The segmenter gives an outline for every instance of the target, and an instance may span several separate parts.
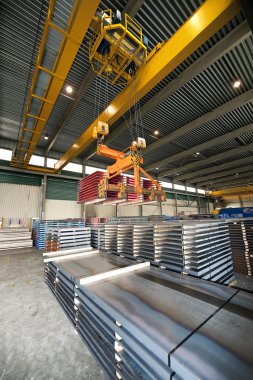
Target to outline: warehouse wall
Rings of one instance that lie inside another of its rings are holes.
[[[40,201],[40,187],[38,186],[16,184],[6,183],[0,183],[0,218],[6,219],[4,225],[9,224],[8,219],[12,219],[12,223],[15,224],[14,219],[21,219],[25,226],[29,226],[30,220],[33,217],[39,217]]]
[[[45,207],[45,219],[55,219],[76,218],[80,218],[82,217],[81,210],[81,205],[77,204],[76,201],[53,200],[46,200]]]
[[[233,207],[231,208],[240,207],[253,207],[253,195],[249,195],[247,196],[243,196],[237,197],[239,196],[234,197],[230,197],[224,198],[225,207]]]
[[[77,196],[77,181],[73,180],[63,179],[52,177],[48,177],[47,180],[46,192],[45,209],[45,219],[56,219],[75,218],[79,218],[84,217],[82,211],[82,206],[76,202]]]

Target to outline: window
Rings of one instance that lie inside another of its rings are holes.
[[[163,188],[168,188],[172,189],[172,183],[168,182],[161,181],[160,183]]]
[[[186,190],[189,192],[196,192],[196,188],[190,187],[186,187]]]
[[[101,171],[106,172],[106,170],[99,168],[89,166],[85,166],[85,174],[89,175],[92,174],[97,171]]]
[[[57,161],[56,159],[48,158],[47,161],[47,167],[49,168],[53,168],[54,170],[54,166]]]
[[[63,169],[63,170],[68,171],[79,173],[82,173],[82,165],[80,164],[70,163],[66,165]]]
[[[205,190],[201,189],[197,189],[197,192],[200,194],[205,194]]]
[[[0,159],[2,160],[11,161],[12,153],[12,151],[10,150],[4,149],[0,149]]]
[[[29,163],[31,165],[40,166],[44,167],[44,157],[33,155],[32,155],[30,160]]]
[[[185,191],[185,186],[176,184],[174,184],[174,189],[176,190],[180,190]]]

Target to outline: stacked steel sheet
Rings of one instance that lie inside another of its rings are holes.
[[[127,195],[127,202],[126,204],[132,203],[136,203],[144,201],[143,200],[143,198],[142,194],[139,194],[133,191],[134,192],[128,192]],[[135,180],[134,177],[126,176],[125,175],[124,183],[127,187],[133,189],[135,184]]]
[[[180,272],[182,272],[184,268],[184,260],[183,237],[183,232],[182,225],[177,222],[169,222],[171,223],[155,224],[154,227],[154,243],[155,261],[158,262],[162,266],[166,268]]]
[[[204,221],[198,222],[194,221],[187,222],[182,222],[183,230],[183,243],[185,267],[184,271],[189,274],[202,278],[222,283],[228,283],[234,279],[232,256],[231,249],[228,226],[228,222],[218,221]]]
[[[99,171],[97,171],[83,178],[79,181],[78,190],[78,203],[92,203],[99,200],[103,201],[104,199],[101,198],[101,195],[99,191],[99,185],[100,181],[104,178],[105,174],[106,173]]]
[[[75,328],[98,361],[110,380],[117,379],[128,380],[203,379],[207,380],[222,379],[239,380],[237,379],[251,380],[253,369],[253,336],[250,332],[253,327],[253,295],[235,289],[170,272],[141,264],[137,266],[119,257],[91,255],[85,257],[46,264],[45,270],[45,280],[62,306]]]
[[[127,224],[131,224],[144,223],[148,222],[148,217],[142,216],[130,216],[128,217],[111,217],[108,221],[108,223],[113,224],[121,224],[119,223]]]
[[[139,259],[144,259],[152,262],[155,260],[156,256],[154,248],[153,224],[145,224],[133,225],[133,250],[134,256],[138,258]]]
[[[134,226],[130,225],[119,224],[117,227],[117,253],[126,257],[130,256],[131,258],[133,255],[133,227]]]
[[[31,238],[31,233],[28,228],[2,228],[4,229],[0,229],[0,250],[6,250],[18,248],[22,248],[31,247],[33,246],[33,242]]]
[[[252,277],[253,271],[253,219],[248,219],[234,220],[230,220],[229,223],[230,241],[231,239],[232,254],[235,272],[245,274]]]
[[[93,248],[97,248],[103,250],[105,249],[105,228],[103,224],[95,226],[95,225],[90,227],[91,231],[91,245]]]
[[[64,249],[68,249],[74,247],[91,247],[91,234],[90,227],[83,227],[79,228],[66,228],[48,229],[46,235],[46,251],[49,252],[54,251],[58,251]]]
[[[106,227],[105,232],[105,238],[113,247],[106,245],[104,250],[128,257],[133,254],[136,259],[148,261],[154,265],[158,265],[162,267],[212,281],[226,284],[230,282],[234,279],[234,275],[228,227],[227,221],[204,221],[174,221],[155,224],[148,223],[144,224],[135,224],[130,228],[126,228],[127,225],[121,224],[122,227],[118,227],[117,234],[115,227]],[[125,253],[123,243],[125,241]],[[115,246],[118,239],[117,248]]]
[[[84,227],[85,223],[83,219],[64,219],[62,220],[40,220],[36,221],[35,226],[34,225],[35,232],[33,235],[35,236],[34,245],[39,249],[45,249],[45,243],[46,233],[48,229],[49,228],[70,227]]]
[[[105,251],[111,253],[117,254],[117,225],[115,224],[105,224]]]

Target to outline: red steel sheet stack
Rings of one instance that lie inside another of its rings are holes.
[[[124,180],[124,176],[122,175],[118,175],[109,180],[109,184],[113,185],[117,185],[123,182]],[[118,196],[118,192],[111,191],[107,191],[107,201],[111,202],[112,201],[117,201],[119,200]]]
[[[106,173],[99,171],[97,171],[83,178],[79,181],[78,194],[78,203],[82,203],[91,202],[97,200],[98,200],[99,196],[98,191],[98,186],[100,182],[104,177]]]
[[[143,200],[143,196],[140,194],[138,194],[135,192],[131,193],[129,193],[127,194],[127,198],[128,202],[141,202]],[[127,187],[134,187],[135,183],[135,181],[133,177],[128,177],[127,175],[125,179]]]

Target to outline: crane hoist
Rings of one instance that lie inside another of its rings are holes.
[[[124,25],[121,21],[121,14],[118,10],[114,15],[111,9],[102,12],[95,18],[96,22],[94,25],[93,33],[89,43],[89,60],[93,69],[97,74],[99,76],[109,79],[112,84],[121,85],[126,85],[132,77],[146,61],[147,55],[147,46],[148,40],[143,36],[142,29],[129,15],[125,14],[124,17]]]
[[[93,69],[99,77],[103,77],[108,82],[114,85],[126,85],[130,80],[134,80],[135,74],[146,62],[147,54],[147,39],[143,36],[142,29],[139,25],[126,14],[124,16],[124,25],[121,21],[121,14],[117,11],[115,15],[109,10],[105,10],[96,17],[96,26],[89,45],[89,59]],[[127,199],[127,194],[131,193],[135,193],[150,201],[157,201],[162,202],[166,200],[166,195],[159,182],[152,178],[141,166],[143,163],[143,158],[141,154],[141,150],[146,148],[146,142],[144,135],[140,137],[137,129],[137,135],[132,142],[131,146],[123,151],[112,149],[103,143],[104,138],[109,134],[109,125],[101,120],[99,120],[94,128],[92,136],[97,142],[97,154],[101,156],[115,160],[114,164],[107,167],[106,176],[99,182],[99,196],[104,199],[106,196],[107,192],[116,192],[119,199]],[[134,177],[134,185],[128,186],[121,181],[118,184],[112,183],[111,179],[128,171],[133,169]],[[148,179],[148,188],[143,186],[143,182],[141,175]],[[138,121],[136,116],[135,122],[137,127]]]

